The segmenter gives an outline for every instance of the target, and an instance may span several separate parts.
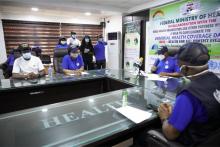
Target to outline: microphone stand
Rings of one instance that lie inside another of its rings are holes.
[[[141,66],[140,65],[136,66],[138,67],[138,75],[137,73],[136,79],[139,79],[139,77],[141,74],[140,70],[141,71],[140,67],[141,69]]]

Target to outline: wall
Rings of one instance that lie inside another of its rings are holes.
[[[115,32],[119,31],[122,32],[122,15],[115,15],[117,16],[113,16],[105,18],[106,20],[106,24],[105,33],[107,34],[109,32]]]
[[[31,21],[48,22],[68,23],[81,24],[90,24],[99,25],[101,21],[100,16],[101,15],[94,14],[90,16],[86,16],[82,13],[71,12],[58,10],[41,10],[37,12],[27,11],[27,9],[16,7],[11,6],[7,6],[1,7],[0,5],[0,63],[4,62],[6,59],[6,52],[4,36],[2,25],[2,19],[15,20]]]
[[[107,38],[107,34],[110,32],[120,32],[122,34],[122,15],[116,15],[109,17],[105,18],[106,24],[106,26],[104,32],[105,38]],[[108,64],[111,64],[108,62],[112,61],[119,62],[119,58],[118,60],[109,58],[107,51],[107,46],[106,48],[106,53],[107,67],[108,69]],[[118,51],[114,52],[115,53],[119,54],[121,51],[122,45],[120,42],[120,47]],[[119,37],[121,37],[122,40],[122,35]],[[114,58],[114,56],[111,57]],[[117,56],[119,55],[114,55]]]
[[[7,58],[6,53],[5,43],[4,39],[4,35],[3,30],[1,16],[2,18],[1,12],[0,14],[0,64],[6,61]]]
[[[127,11],[127,13],[131,13],[139,11],[144,10],[158,6],[164,5],[168,3],[170,3],[176,1],[180,1],[178,0],[161,0],[163,1],[159,0],[149,0],[149,1],[143,4],[133,7]]]

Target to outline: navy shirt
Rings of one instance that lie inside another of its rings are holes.
[[[167,57],[166,59],[162,60],[160,60],[159,64],[157,66],[157,70],[155,72],[156,74],[160,74],[161,72],[172,73],[176,72],[180,72],[179,65],[178,67],[177,61],[175,57]]]
[[[71,70],[75,70],[80,69],[83,65],[84,67],[84,63],[81,55],[77,55],[79,56],[75,59],[73,59],[69,56],[71,55],[65,55],[62,61],[62,68],[64,69]]]
[[[96,59],[96,61],[105,60],[106,59],[105,56],[105,45],[107,45],[107,43],[106,42],[102,42],[98,41],[96,45],[94,47],[94,52]]]
[[[171,115],[168,120],[168,123],[171,125],[180,132],[184,131],[190,123],[195,122],[200,123],[204,123],[208,121],[208,118],[207,113],[205,108],[202,104],[200,100],[187,91],[185,90],[184,90],[177,96],[175,104]]]

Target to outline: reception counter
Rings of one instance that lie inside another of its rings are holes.
[[[0,146],[20,146],[24,147],[29,146],[42,146],[46,147],[55,146],[98,146],[109,145],[119,139],[139,131],[144,128],[153,126],[157,120],[157,113],[153,110],[162,102],[168,102],[173,103],[175,99],[175,95],[180,88],[184,85],[182,79],[169,79],[165,82],[159,81],[152,81],[142,76],[136,76],[127,71],[119,70],[95,70],[81,76],[66,76],[57,74],[52,78],[48,79],[47,77],[39,79],[35,81],[1,80],[0,91],[0,95],[1,105],[0,110],[2,114],[0,116],[0,127],[1,133],[0,138]],[[125,104],[127,105],[150,112],[152,116],[143,122],[136,124],[117,112],[115,109],[120,108],[125,102],[122,95],[125,91],[129,94]]]

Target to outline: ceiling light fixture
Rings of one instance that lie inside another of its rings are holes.
[[[92,14],[90,12],[86,12],[85,14],[86,16],[90,16]]]
[[[39,11],[40,10],[36,7],[32,7],[31,10],[37,12],[35,11]]]

